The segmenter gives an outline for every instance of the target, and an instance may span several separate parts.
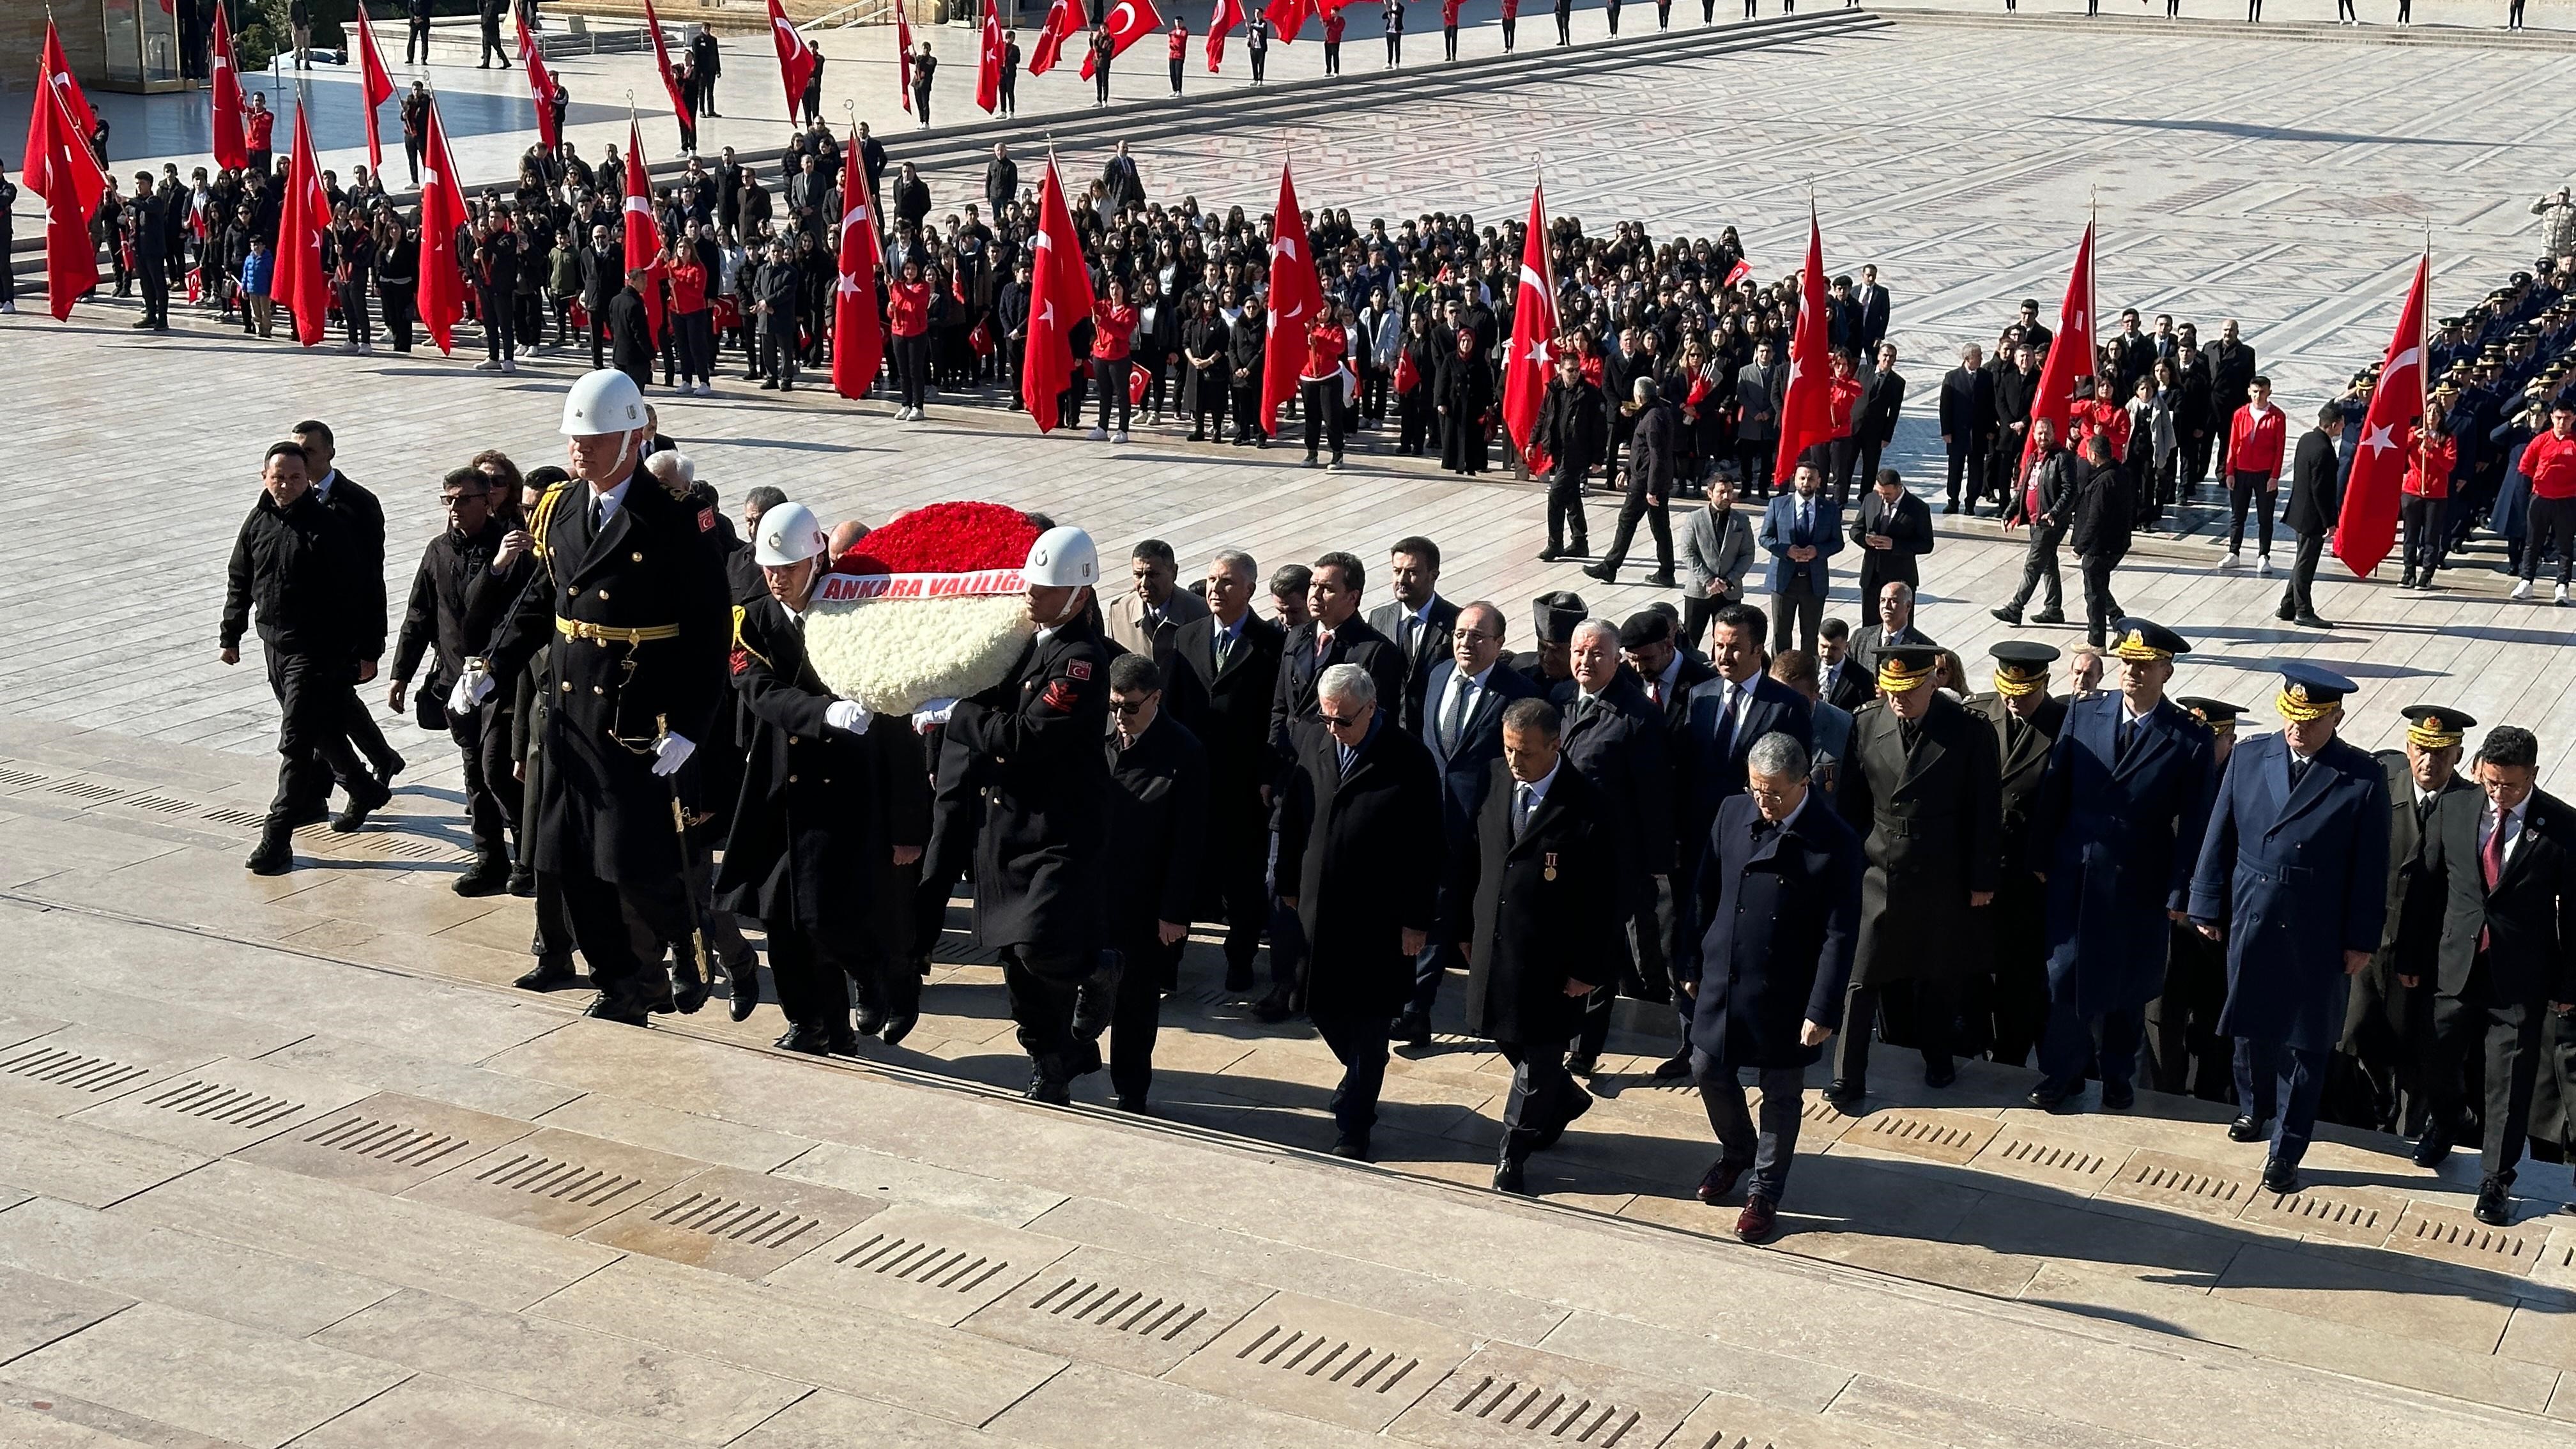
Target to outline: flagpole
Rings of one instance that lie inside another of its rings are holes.
[[[2425,424],[2430,421],[2430,358],[2428,342],[2428,327],[2430,311],[2430,225],[2428,220],[2425,227],[2423,251],[2420,264],[2424,281],[2423,296],[2419,299],[2417,353],[2418,360],[2419,410],[2416,445],[2418,475],[2422,474],[2427,450]]]
[[[2088,350],[2092,355],[2085,359],[2088,371],[2094,378],[2094,396],[2097,402],[2104,400],[2105,379],[2099,376],[2099,348],[2092,340],[2098,329],[2097,283],[2099,246],[2098,233],[2098,183],[2089,191],[2086,319]],[[2109,399],[2116,405],[2125,407],[2125,399]]]

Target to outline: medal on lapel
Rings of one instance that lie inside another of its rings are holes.
[[[1551,882],[1557,879],[1558,873],[1557,865],[1558,853],[1554,852],[1548,852],[1544,854],[1543,871],[1543,880]]]

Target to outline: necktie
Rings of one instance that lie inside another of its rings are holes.
[[[2303,780],[2312,763],[2310,759],[2293,754],[2290,761],[2289,770],[2291,788],[2295,792]]]
[[[1513,841],[1518,841],[1525,832],[1532,807],[1533,788],[1531,784],[1523,782],[1516,785],[1512,827]]]
[[[1326,656],[1329,652],[1333,641],[1333,633],[1329,630],[1319,630],[1317,636],[1316,654],[1319,660]]]
[[[1416,656],[1420,629],[1422,621],[1418,615],[1407,614],[1403,619],[1402,629],[1404,653],[1409,660]]]
[[[1802,536],[1810,533],[1812,529],[1812,504],[1802,501],[1799,508],[1797,530]]]
[[[1664,685],[1662,679],[1648,680],[1647,687],[1651,701],[1660,708],[1665,702]]]
[[[2134,723],[2124,712],[2117,725],[2115,751],[2115,762],[2124,760],[2131,746],[2135,731]]]
[[[2488,892],[2492,893],[2500,879],[2511,816],[2498,811],[2485,844],[2480,853],[2481,870],[2484,884]],[[2478,948],[2483,951],[2490,947],[2490,932],[2482,926]]]
[[[1217,670],[1221,672],[1227,667],[1236,635],[1233,631],[1220,629],[1216,632],[1214,655]]]
[[[590,533],[595,539],[604,528],[606,508],[606,496],[595,492],[592,496],[590,511]]]
[[[1340,776],[1347,777],[1351,770],[1356,751],[1351,746],[1339,746],[1336,752]]]
[[[1736,686],[1730,683],[1721,686],[1719,716],[1714,738],[1720,758],[1731,757],[1736,731]]]
[[[1472,679],[1462,675],[1454,677],[1440,729],[1441,748],[1444,754],[1454,754],[1457,748],[1465,717],[1476,686]]]
[[[2423,795],[2417,800],[2417,809],[2419,832],[2427,828],[2438,800],[2438,795]]]

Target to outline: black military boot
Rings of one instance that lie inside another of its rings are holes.
[[[496,850],[486,849],[471,868],[453,883],[452,892],[462,897],[478,897],[502,894],[509,886],[510,866],[506,855]]]
[[[340,833],[351,833],[360,830],[369,814],[387,804],[391,798],[391,791],[379,782],[367,779],[352,789],[340,813],[331,819],[330,830]]]
[[[245,861],[247,870],[259,875],[278,875],[290,872],[293,867],[293,855],[290,829],[283,822],[273,822],[264,828],[258,845]]]

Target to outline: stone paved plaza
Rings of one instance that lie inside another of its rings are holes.
[[[2018,1107],[2028,1074],[1975,1065],[1939,1094],[1886,1069],[1867,1117],[1812,1106],[1777,1242],[1747,1250],[1689,1192],[1714,1152],[1694,1099],[1642,1074],[1669,1046],[1642,1028],[1614,1036],[1593,1113],[1531,1167],[1532,1203],[1484,1191],[1507,1071],[1448,1016],[1432,1050],[1398,1054],[1372,1168],[1326,1159],[1331,1057],[1302,1024],[1263,1026],[1223,990],[1212,936],[1193,945],[1167,1013],[1151,1118],[1019,1102],[1026,1067],[961,903],[914,1036],[849,1063],[778,1055],[774,1008],[736,1027],[717,1008],[633,1032],[505,987],[526,964],[526,903],[452,896],[465,856],[452,747],[389,723],[411,764],[392,807],[354,838],[306,831],[292,876],[254,879],[237,867],[272,787],[274,708],[256,671],[215,661],[222,564],[264,444],[304,415],[333,423],[346,471],[386,498],[397,596],[433,528],[435,477],[483,445],[550,462],[567,356],[499,380],[438,358],[301,353],[194,326],[146,342],[106,307],[0,324],[20,461],[0,522],[22,540],[0,585],[0,900],[14,972],[0,1004],[0,1445],[1340,1446],[1374,1436],[1429,1446],[2138,1446],[2564,1443],[2576,1406],[2576,1191],[2563,1168],[2527,1166],[2513,1228],[2473,1223],[2474,1163],[2422,1173],[2386,1140],[2328,1130],[2297,1197],[2258,1191],[2259,1150],[2228,1143],[2209,1105],[2146,1094],[2133,1114],[2045,1117]],[[1688,232],[1741,227],[1759,265],[1793,257],[1812,181],[1836,268],[1879,261],[1920,397],[1950,344],[1990,333],[2021,294],[2053,302],[2092,187],[2101,189],[2104,301],[2244,322],[2294,415],[2382,344],[2427,211],[2443,265],[2436,302],[2467,300],[2531,250],[2524,204],[2561,178],[2549,135],[2451,105],[2442,88],[2564,86],[2568,54],[2255,40],[2211,27],[2120,40],[2122,66],[2169,67],[2186,85],[2141,88],[2077,38],[1906,17],[1873,31],[1237,133],[1142,142],[1149,187],[1265,206],[1285,143],[1309,205],[1514,213],[1543,161],[1555,210]],[[1429,532],[1449,555],[1444,593],[1503,601],[1521,648],[1532,594],[1569,585],[1614,617],[1653,597],[1537,563],[1538,491],[1360,456],[1336,479],[1155,429],[1114,450],[953,399],[904,427],[883,406],[727,386],[716,400],[662,401],[663,421],[726,496],[772,481],[834,518],[984,496],[1088,525],[1110,550],[1152,533],[1189,556],[1235,543],[1269,564]],[[2203,517],[2187,538],[2143,544],[2119,577],[2124,602],[2199,641],[2175,688],[2260,705],[2278,657],[2327,659],[2360,681],[2354,735],[2391,743],[2399,705],[2430,697],[2540,730],[2556,774],[2570,749],[2568,613],[2509,603],[2484,569],[2455,569],[2430,596],[2338,576],[2319,593],[2329,636],[2273,626],[2278,580],[2215,572]],[[1926,568],[1925,628],[1974,657],[2019,566],[2020,542],[1952,518]],[[1991,122],[1997,65],[2065,120],[2037,129]],[[1893,460],[1920,481],[1935,436],[1912,417]]]

